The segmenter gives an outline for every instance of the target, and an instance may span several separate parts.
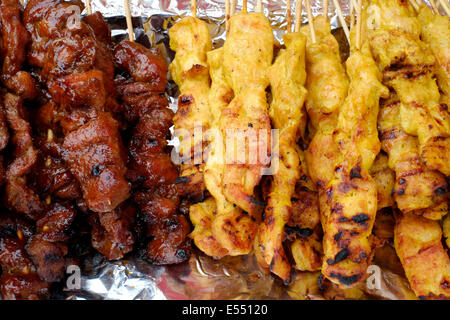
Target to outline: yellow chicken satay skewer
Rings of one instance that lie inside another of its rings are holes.
[[[284,227],[290,218],[292,207],[291,198],[295,191],[296,184],[300,177],[300,166],[299,155],[295,147],[296,142],[303,133],[301,127],[304,120],[304,113],[303,106],[307,93],[304,87],[306,78],[305,65],[305,51],[306,37],[298,32],[292,33],[288,32],[283,37],[286,48],[281,50],[273,65],[267,70],[273,98],[269,111],[274,129],[279,130],[278,148],[280,154],[273,154],[280,159],[278,171],[274,174],[268,198],[268,203],[265,209],[264,219],[259,228],[257,247],[261,249],[261,253],[266,265],[271,269],[269,270],[286,282],[290,282],[291,272],[291,267],[283,247]],[[296,21],[300,21],[300,16],[296,16]],[[301,6],[301,2],[296,5]]]

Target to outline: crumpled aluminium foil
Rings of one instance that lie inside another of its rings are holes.
[[[319,273],[300,272],[290,286],[285,286],[277,279],[260,271],[253,256],[229,257],[216,261],[199,252],[194,252],[189,261],[182,264],[164,267],[155,267],[133,257],[121,261],[109,262],[97,256],[90,259],[89,265],[84,267],[81,277],[81,290],[64,290],[67,299],[81,300],[92,299],[137,299],[142,300],[155,299],[331,299],[345,298],[364,299],[405,299],[414,297],[404,276],[392,272],[381,266],[379,287],[374,288],[365,284],[349,293],[335,288],[327,288],[325,295],[320,288],[317,280]],[[158,45],[166,52],[168,59],[172,58],[168,49],[168,28],[183,16],[190,14],[190,0],[129,0],[137,39],[146,33],[152,46]],[[224,0],[197,0],[197,16],[208,22],[215,46],[220,46],[224,39]],[[100,11],[107,19],[111,26],[113,36],[117,39],[125,38],[127,33],[124,17],[124,0],[92,0],[92,11]],[[271,21],[276,38],[281,42],[286,26],[285,12],[286,8],[286,0],[263,1],[265,14]],[[329,16],[334,32],[339,30],[339,24],[332,1],[329,1]],[[176,109],[176,86],[172,85],[168,94],[172,109]],[[314,16],[322,13],[321,1],[311,0],[312,12]],[[348,1],[339,0],[344,14],[348,16],[349,10]],[[256,1],[249,1],[248,10],[253,12]],[[306,9],[302,14],[302,22],[307,23]],[[291,1],[293,16],[295,11],[294,1]],[[240,0],[236,12],[240,11],[242,2]]]

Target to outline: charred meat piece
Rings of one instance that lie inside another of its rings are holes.
[[[68,167],[57,152],[52,152],[48,149],[50,142],[46,140],[44,141],[38,139],[39,152],[38,159],[36,166],[31,175],[36,189],[41,190],[42,195],[68,200],[72,200],[80,198],[82,194],[79,183],[75,178]]]
[[[3,108],[4,107],[0,105],[0,151],[4,150],[6,147],[9,141],[9,133],[5,116]]]
[[[5,220],[2,219],[2,226],[0,226],[0,255],[0,264],[2,271],[0,282],[1,295],[3,300],[29,299],[27,300],[45,299],[49,297],[49,284],[38,277],[34,266],[24,247],[27,238],[26,238],[18,232],[16,237],[1,234],[5,231],[4,224]],[[10,216],[7,222],[8,228],[23,229],[23,221],[19,222],[15,226],[11,225],[16,218]]]
[[[163,92],[167,83],[167,77],[168,67],[163,57],[159,54],[145,47],[138,43],[127,41],[123,41],[118,45],[117,45],[114,51],[114,62],[118,68],[126,72],[137,82],[143,82],[150,86],[151,84],[152,91]]]
[[[48,299],[50,295],[50,283],[41,280],[36,274],[32,273],[33,274],[5,274],[1,276],[0,281],[1,295],[3,299],[8,300],[39,300]]]
[[[69,229],[73,222],[75,218],[76,212],[74,208],[71,204],[67,203],[62,203],[54,202],[48,207],[46,211],[40,219],[36,223],[36,230],[42,240],[53,242],[59,242],[68,240],[69,236]]]
[[[3,42],[4,56],[1,78],[4,85],[15,93],[27,98],[34,98],[36,94],[32,77],[27,73],[20,70],[26,59],[26,48],[30,40],[30,35],[22,24],[21,20],[20,5],[17,0],[5,0],[0,2],[0,22]]]
[[[175,185],[163,185],[155,189],[142,191],[135,194],[135,199],[140,208],[141,218],[147,225],[147,230],[146,235],[150,239],[145,254],[145,258],[150,262],[157,265],[163,265],[183,262],[190,257],[191,249],[191,243],[187,236],[190,231],[190,227],[189,223],[184,215],[178,213],[179,199],[178,192]]]
[[[85,72],[72,74],[54,79],[50,80],[48,83],[48,88],[54,101],[60,105],[65,109],[70,109],[82,106],[88,106],[100,111],[104,111],[106,100],[106,93],[103,78],[103,72],[96,70],[91,70]]]
[[[154,109],[143,116],[134,129],[129,147],[130,155],[129,169],[127,176],[133,183],[140,182],[142,187],[149,188],[156,185],[174,182],[178,176],[178,172],[171,161],[170,156],[163,151],[167,144],[166,136],[169,134],[170,120],[173,114],[169,109]]]
[[[63,145],[67,152],[64,156],[65,161],[69,164],[71,170],[80,183],[84,198],[89,208],[94,211],[99,212],[108,212],[113,210],[122,202],[129,197],[129,187],[128,182],[123,178],[126,172],[124,152],[121,139],[118,130],[118,123],[107,113],[100,113],[97,117],[78,129],[73,131],[65,137]]]
[[[125,254],[126,254],[132,250],[134,246],[134,236],[131,230],[131,225],[134,219],[135,213],[135,208],[127,204],[123,204],[113,211],[102,213],[95,213],[90,216],[89,219],[92,226],[92,237],[91,242],[93,247],[105,256],[109,260],[115,260],[123,258]]]
[[[67,254],[68,250],[67,246],[61,242],[52,242],[44,240],[41,234],[33,236],[28,242],[26,246],[26,249],[32,260],[35,264],[37,268],[37,273],[42,280],[49,282],[54,282],[59,281],[63,278],[65,269],[65,261],[64,256]]]
[[[5,235],[12,237],[17,237],[21,240],[25,241],[32,236],[35,230],[34,226],[31,221],[27,220],[23,216],[13,213],[7,212],[9,213],[2,212],[0,215],[0,237]]]
[[[27,179],[26,175],[32,170],[37,158],[37,150],[34,146],[32,141],[30,124],[25,119],[25,111],[20,97],[8,93],[4,97],[4,102],[7,121],[12,132],[12,142],[15,147],[14,154],[15,160],[7,167],[6,178],[6,193],[7,203],[10,208],[18,212],[25,214],[31,218],[35,218],[43,209],[41,202],[37,194],[27,186]]]

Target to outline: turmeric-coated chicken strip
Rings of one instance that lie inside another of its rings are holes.
[[[348,79],[341,61],[338,43],[332,34],[329,22],[323,16],[317,16],[314,21],[314,25],[316,36],[316,43],[311,43],[309,27],[303,27],[300,31],[308,37],[306,48],[306,88],[308,92],[305,105],[310,121],[315,133],[305,153],[305,158],[312,181],[317,185],[321,212],[325,211],[326,201],[325,188],[334,176],[334,164],[338,153],[338,149],[333,138],[333,133],[336,127],[339,106],[343,103],[348,91]],[[321,213],[322,226],[324,226],[325,222]]]
[[[278,154],[273,153],[273,157],[279,157],[279,166],[277,171],[273,176],[267,207],[265,209],[264,220],[259,227],[258,245],[261,249],[266,264],[270,266],[270,270],[286,282],[290,281],[291,273],[291,267],[283,247],[284,228],[290,217],[292,206],[291,198],[295,191],[296,182],[300,178],[299,159],[295,146],[298,139],[300,126],[304,116],[303,105],[307,92],[304,86],[306,78],[305,65],[305,52],[306,38],[302,33],[287,33],[283,38],[286,48],[281,51],[275,62],[268,70],[268,74],[273,98],[269,112],[274,128],[279,130],[277,145]]]
[[[179,137],[180,143],[178,153],[181,164],[180,178],[190,187],[185,189],[201,197],[205,188],[203,178],[203,153],[204,149],[203,140],[204,133],[209,127],[209,120],[210,116],[208,103],[209,77],[206,53],[212,49],[212,41],[206,23],[195,17],[185,17],[175,24],[169,31],[171,49],[175,51],[175,57],[169,68],[173,79],[179,87],[180,93],[178,100],[178,109],[174,119],[175,136]]]
[[[369,171],[380,149],[376,122],[378,113],[380,97],[388,97],[389,90],[381,83],[382,75],[378,69],[372,57],[368,43],[364,41],[360,50],[352,52],[346,63],[348,76],[351,80],[347,98],[340,108],[335,139],[340,151],[334,166],[335,177],[328,185],[325,192],[327,196],[326,224],[324,228],[324,238],[323,242],[324,258],[322,273],[331,281],[343,287],[354,287],[365,279],[365,274],[373,256],[371,236],[377,210],[377,189],[376,184]]]
[[[254,190],[270,161],[270,141],[269,136],[271,128],[265,90],[268,85],[266,71],[272,62],[274,37],[268,19],[261,13],[241,13],[232,17],[229,21],[229,31],[223,49],[222,70],[226,85],[232,90],[233,98],[230,103],[223,107],[219,121],[219,127],[224,147],[222,185],[222,191],[225,198],[220,199],[222,195],[216,198],[219,207],[212,223],[212,232],[215,238],[222,246],[228,250],[230,255],[244,254],[250,252],[257,230],[256,218],[258,210],[263,204],[254,197]]]
[[[450,299],[450,259],[441,241],[442,235],[442,230],[438,222],[434,221],[408,213],[401,214],[399,213],[396,218],[396,223],[394,231],[394,240],[395,248],[404,268],[406,275],[415,294],[422,299]]]
[[[223,70],[226,81],[233,91],[235,97],[222,111],[220,122],[220,127],[225,143],[225,165],[223,179],[223,191],[228,201],[236,205],[251,215],[261,206],[254,196],[254,188],[260,181],[265,169],[269,166],[271,145],[270,136],[271,127],[265,90],[269,83],[266,73],[272,62],[273,56],[274,36],[269,22],[263,13],[240,13],[231,17],[229,21],[229,31],[223,49]]]
[[[206,187],[212,196],[203,202],[191,206],[190,211],[191,220],[195,227],[194,231],[191,236],[198,247],[207,254],[215,258],[220,258],[225,255],[239,255],[249,253],[252,247],[256,223],[238,207],[229,202],[224,195],[222,185],[224,166],[224,158],[225,154],[224,143],[220,129],[220,119],[222,110],[227,106],[233,97],[233,92],[225,80],[222,66],[223,48],[207,52],[207,58],[211,79],[211,87],[208,95],[211,117],[210,127],[207,137],[210,142],[208,146],[208,153],[204,171],[204,179]],[[220,244],[212,232],[212,221],[215,221],[215,226],[222,226],[227,228],[228,236],[220,237],[221,229],[219,229]]]
[[[422,5],[417,16],[421,26],[421,39],[430,46],[432,52],[436,59],[436,73],[437,83],[442,93],[448,97],[450,97],[450,21],[448,17],[433,13],[428,6]]]
[[[402,129],[400,123],[400,102],[395,93],[391,93],[390,98],[382,101],[378,121],[378,125],[382,149],[389,154],[389,166],[395,173],[395,183],[393,191],[393,197],[399,210],[405,213],[414,213],[430,219],[437,220],[441,219],[448,211],[448,186],[445,178],[440,172],[427,168],[420,157],[418,142],[416,137],[406,134]]]
[[[448,107],[441,105],[441,99],[435,77],[436,60],[428,45],[419,38],[421,29],[419,20],[415,17],[411,8],[406,1],[398,0],[373,0],[367,10],[369,21],[377,21],[369,30],[370,43],[373,55],[380,69],[383,73],[383,82],[395,90],[400,100],[400,116],[402,129],[407,133],[418,137],[420,155],[427,167],[440,171],[446,175],[450,175],[450,116]]]
[[[372,166],[369,172],[375,181],[377,188],[377,209],[378,211],[384,208],[392,207],[394,205],[394,201],[392,195],[392,190],[394,189],[395,179],[395,173],[389,166],[389,159],[387,155],[383,153],[379,153]]]

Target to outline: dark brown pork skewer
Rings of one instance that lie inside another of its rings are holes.
[[[160,265],[178,263],[186,260],[190,254],[190,241],[186,238],[190,230],[190,226],[185,216],[179,213],[180,198],[176,183],[178,172],[171,160],[167,144],[167,139],[170,135],[169,129],[172,125],[173,112],[168,107],[167,98],[163,95],[167,82],[167,65],[160,53],[146,48],[137,42],[123,41],[114,50],[114,60],[117,68],[124,73],[116,78],[122,102],[127,108],[126,117],[129,125],[132,129],[129,144],[129,159],[127,176],[136,191],[134,197],[140,209],[140,216],[145,225],[144,236],[150,241],[145,241],[144,257],[151,263]]]

